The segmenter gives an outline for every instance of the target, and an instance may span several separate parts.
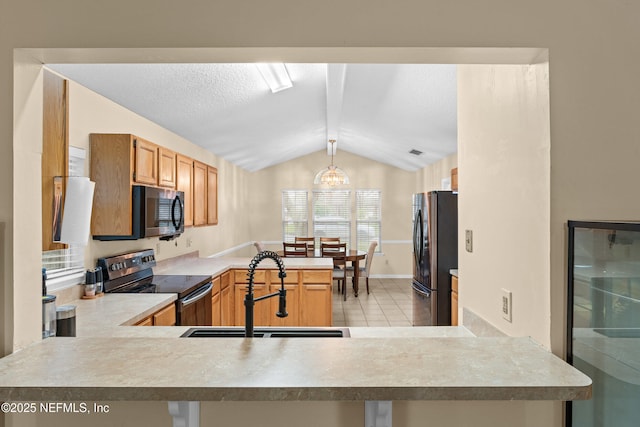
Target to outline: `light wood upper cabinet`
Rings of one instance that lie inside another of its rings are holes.
[[[451,170],[451,190],[454,191],[458,191],[458,168],[456,167]]]
[[[193,180],[194,162],[191,158],[178,154],[177,153],[176,160],[177,169],[176,184],[176,190],[184,192],[184,222],[185,226],[193,226]]]
[[[163,147],[158,147],[158,186],[175,189],[176,187],[177,176],[176,153]]]
[[[59,194],[64,193],[64,178],[59,184],[54,184],[54,177],[64,177],[68,175],[68,154],[69,150],[68,137],[68,81],[61,78],[54,74],[44,70],[43,77],[43,135],[41,172],[42,180],[42,250],[45,251],[66,248],[64,244],[54,243],[54,235],[61,224],[60,216],[63,199],[55,196],[54,186],[59,185]]]
[[[207,224],[212,225],[218,224],[218,208],[217,204],[218,202],[217,198],[218,180],[217,168],[209,166],[207,168]]]
[[[132,185],[134,181],[135,161],[134,136],[130,134],[90,134],[90,176],[92,181],[96,182],[93,206],[91,231],[93,235],[121,235],[126,236],[132,234]]]
[[[150,142],[138,137],[133,137],[135,166],[134,170],[133,181],[141,184],[158,185],[158,146]]]
[[[207,194],[208,168],[206,164],[194,160],[193,181],[193,206],[194,212],[193,217],[193,222],[195,226],[206,225],[207,223]]]
[[[202,226],[218,224],[217,177],[217,169],[206,164],[172,151],[131,134],[91,134],[91,162],[91,180],[96,183],[92,216],[92,235],[128,236],[132,234],[132,185],[136,184],[172,188],[184,192],[184,218],[185,226]]]

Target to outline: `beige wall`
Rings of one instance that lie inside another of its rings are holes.
[[[549,290],[549,239],[550,205],[549,190],[550,168],[549,101],[549,73],[547,64],[532,65],[462,65],[458,67],[459,169],[459,306],[469,309],[509,336],[530,336],[546,347],[550,347]],[[502,319],[502,288],[512,292],[512,322]],[[466,252],[464,245],[465,230],[473,230],[473,253]]]
[[[215,226],[197,227],[186,228],[182,236],[172,241],[161,241],[157,238],[148,238],[132,241],[116,241],[112,242],[90,241],[86,255],[86,266],[94,266],[97,258],[133,250],[152,248],[156,251],[157,259],[162,260],[199,249],[202,256],[207,256],[246,243],[250,238],[248,227],[248,210],[237,208],[247,204],[246,187],[248,173],[185,139],[130,111],[108,99],[74,82],[70,82],[69,93],[69,114],[70,118],[69,135],[70,145],[87,149],[89,156],[89,133],[132,133],[170,149],[218,168],[219,194],[219,224]],[[89,158],[87,157],[87,174]]]
[[[371,275],[391,277],[406,276],[411,275],[411,196],[415,189],[415,173],[409,172],[346,152],[338,148],[334,163],[346,172],[350,180],[350,184],[341,188],[350,189],[354,195],[356,189],[380,189],[382,198],[382,211],[381,246],[382,254],[374,258]],[[251,199],[250,234],[256,240],[282,242],[282,224],[281,195],[283,189],[303,189],[309,191],[309,211],[311,215],[311,205],[312,189],[328,188],[312,184],[316,173],[330,164],[330,158],[324,150],[268,168],[251,174],[249,188]],[[351,231],[353,244],[355,242],[355,211],[352,211],[353,226]],[[312,217],[309,217],[309,235],[313,232]],[[281,244],[268,248],[281,249]]]
[[[451,155],[420,170],[416,173],[417,181],[417,192],[427,192],[437,190],[443,190],[442,184],[442,180],[446,178],[451,179],[451,169],[457,167],[458,163],[458,157],[457,153]]]
[[[364,404],[360,402],[250,402],[251,410],[247,410],[247,402],[201,402],[201,426],[234,426],[241,427],[252,426],[269,427],[294,426],[317,427],[351,427],[364,425]],[[486,427],[531,427],[550,426],[553,420],[543,414],[545,402],[525,402],[521,401],[499,402],[431,402],[399,401],[393,403],[392,414],[393,426],[410,427],[423,427],[428,424],[440,427],[459,427],[463,426]],[[9,416],[8,425],[18,427],[44,426],[53,427],[83,427],[89,424],[94,427],[137,427],[141,426],[172,427],[172,419],[168,412],[166,402],[98,402],[109,405],[109,414],[18,414]]]

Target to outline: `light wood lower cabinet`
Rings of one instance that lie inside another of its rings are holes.
[[[171,303],[160,310],[140,321],[135,324],[137,326],[176,326],[176,313],[175,304]]]
[[[332,279],[330,270],[291,270],[287,271],[285,285],[288,317],[280,318],[276,316],[279,306],[278,297],[256,302],[254,309],[254,326],[332,326]],[[254,277],[254,298],[279,291],[281,284],[277,270],[256,270]],[[235,325],[244,326],[245,316],[244,301],[248,286],[246,270],[234,270],[235,294]]]
[[[232,272],[224,272],[221,277],[221,290],[220,294],[221,304],[221,326],[231,326],[235,324],[235,287],[232,280]]]
[[[458,277],[452,275],[451,283],[451,287],[452,291],[451,296],[451,326],[458,326]]]
[[[301,326],[331,326],[332,322],[332,306],[331,285],[321,284],[304,284],[301,288],[300,302],[301,308]]]
[[[212,326],[219,326],[222,324],[221,321],[221,277],[217,275],[212,281]]]

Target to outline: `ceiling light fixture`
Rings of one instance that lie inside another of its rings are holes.
[[[317,173],[314,180],[314,184],[327,184],[330,186],[342,185],[349,184],[349,178],[345,172],[341,169],[333,165],[333,159],[335,151],[335,139],[330,139],[329,142],[331,145],[331,165],[323,169]]]
[[[267,84],[273,93],[275,93],[292,87],[293,85],[284,63],[255,63],[256,66]]]

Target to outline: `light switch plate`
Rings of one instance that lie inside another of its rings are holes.
[[[472,230],[465,230],[465,243],[466,251],[471,253],[472,251],[473,253],[473,234]]]

